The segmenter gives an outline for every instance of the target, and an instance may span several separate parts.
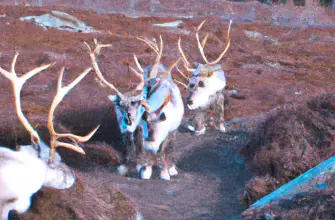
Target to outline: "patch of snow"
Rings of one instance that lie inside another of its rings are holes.
[[[256,31],[247,31],[245,30],[244,32],[247,37],[252,40],[259,41],[266,40],[264,41],[269,41],[273,44],[271,45],[280,45],[280,43],[279,39],[264,35]]]
[[[89,26],[85,23],[74,17],[66,13],[57,11],[51,11],[51,13],[49,13],[39,16],[32,16],[22,17],[18,20],[24,21],[28,20],[32,20],[35,24],[41,27],[45,30],[48,30],[47,27],[58,28],[56,29],[63,30],[73,32],[94,33],[101,33],[104,31],[99,31]]]
[[[244,31],[245,35],[250,39],[258,40],[262,40],[263,39],[263,35],[261,33],[254,31]]]
[[[277,62],[272,62],[268,61],[270,62],[265,62],[264,64],[272,68],[278,69],[282,66]]]
[[[174,28],[178,28],[178,26],[184,21],[180,20],[177,20],[177,21],[165,23],[157,24],[153,24],[153,26],[158,27],[167,27]]]

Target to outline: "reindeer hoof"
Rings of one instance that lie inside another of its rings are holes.
[[[194,132],[195,130],[195,128],[193,126],[189,125],[187,127],[190,131]]]
[[[220,123],[219,130],[221,132],[226,132],[226,129],[223,123]]]
[[[140,171],[140,178],[143,179],[150,179],[152,174],[152,167],[150,166],[145,166],[147,167],[143,167]]]
[[[198,136],[199,135],[205,134],[206,129],[205,125],[201,130],[195,130],[195,128],[193,126],[189,125],[187,127],[190,131],[194,132],[194,134]]]
[[[128,168],[124,165],[119,165],[117,168],[117,170],[119,174],[124,176],[124,174],[125,176],[128,171]]]
[[[143,169],[144,165],[137,164],[136,167],[137,172],[139,175],[142,169]]]
[[[160,179],[167,181],[170,181],[171,177],[170,179],[170,175],[168,171],[169,170],[163,169],[160,174]]]
[[[200,130],[195,131],[195,135],[197,136],[205,134],[206,128],[205,126]]]
[[[171,167],[170,167],[168,171],[170,176],[174,176],[178,175],[178,171],[176,170],[176,166],[174,165]]]

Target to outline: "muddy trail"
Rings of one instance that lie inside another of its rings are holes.
[[[240,148],[246,142],[248,135],[244,132],[235,132],[225,135],[220,134],[215,131],[207,133],[205,140],[195,140],[194,136],[190,134],[180,133],[176,136],[178,141],[175,143],[178,148],[175,153],[179,155],[177,158],[177,165],[179,172],[178,176],[169,182],[164,182],[158,179],[158,174],[155,180],[146,181],[135,179],[129,179],[112,175],[111,180],[120,191],[128,195],[135,200],[144,219],[235,219],[241,212],[247,208],[245,205],[241,205],[237,199],[238,190],[242,188],[246,180],[250,178],[250,174],[244,164],[243,159],[238,154]]]
[[[267,112],[287,103],[301,101],[324,92],[334,92],[335,72],[334,55],[335,27],[311,27],[281,26],[269,23],[233,23],[231,34],[232,43],[228,52],[221,62],[227,77],[227,90],[237,90],[237,95],[227,97],[226,109],[227,133],[223,134],[209,127],[205,136],[198,137],[191,134],[184,128],[191,113],[186,111],[185,120],[174,140],[176,157],[179,174],[169,182],[158,180],[157,176],[151,180],[141,180],[118,175],[115,171],[116,164],[120,161],[124,152],[113,112],[114,105],[106,98],[113,92],[101,85],[92,72],[85,77],[68,95],[57,108],[55,116],[55,124],[60,131],[71,131],[79,135],[84,134],[98,124],[102,125],[90,142],[83,146],[87,156],[81,156],[63,149],[59,150],[65,162],[76,170],[77,182],[73,189],[62,191],[44,189],[36,194],[31,210],[19,218],[26,219],[140,219],[140,215],[145,219],[235,219],[248,207],[238,202],[238,192],[252,175],[239,153],[248,141],[249,133]],[[136,53],[142,66],[152,63],[156,55],[146,45],[123,36],[127,33],[152,38],[162,34],[164,42],[163,64],[168,65],[178,58],[177,40],[181,36],[184,50],[190,61],[203,62],[197,49],[194,35],[196,28],[205,17],[201,15],[187,19],[177,28],[156,27],[152,24],[176,21],[181,19],[174,17],[143,17],[133,18],[122,15],[100,14],[90,11],[52,7],[27,7],[21,6],[0,6],[0,14],[5,15],[0,18],[0,66],[8,70],[16,48],[20,53],[16,68],[19,73],[28,71],[36,66],[46,63],[57,62],[54,66],[31,79],[23,88],[22,97],[23,111],[31,123],[40,133],[44,141],[48,143],[49,137],[46,127],[48,109],[55,92],[58,72],[61,66],[66,66],[64,81],[68,82],[90,65],[88,53],[83,41],[93,45],[93,39],[97,38],[100,43],[112,43],[113,47],[102,51],[99,60],[100,67],[108,80],[114,84],[123,92],[135,87],[139,81],[129,70],[129,65],[134,66],[132,55]],[[12,103],[13,98],[6,78],[0,76],[0,122],[2,126],[0,132],[0,145],[13,147],[17,144],[29,144],[29,136],[18,123]],[[86,33],[61,31],[53,28],[43,29],[31,21],[19,21],[21,17],[48,13],[52,10],[61,10],[73,15],[102,33]],[[210,16],[202,29],[201,38],[207,31],[211,33],[206,49],[206,53],[210,59],[216,58],[225,46],[228,20],[217,16]],[[187,92],[181,88],[185,98]],[[176,78],[183,79],[176,73]],[[238,13],[244,14],[242,8]]]

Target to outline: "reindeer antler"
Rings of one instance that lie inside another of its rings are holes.
[[[199,32],[206,20],[204,20],[198,27],[196,33],[196,37],[199,50],[202,57],[206,63],[206,64],[210,65],[214,65],[218,63],[220,61],[227,51],[230,45],[230,38],[229,33],[230,35],[230,29],[232,22],[232,20],[230,20],[230,21],[227,34],[228,34],[228,41],[227,45],[225,49],[215,61],[211,62],[209,62],[204,52],[204,48],[206,44],[209,35],[208,32],[202,41],[201,43],[199,37]],[[181,38],[179,38],[178,43],[178,48],[181,55],[182,56],[185,69],[190,72],[194,72],[196,70],[191,68],[190,67],[190,63],[189,63],[181,46]]]
[[[177,70],[183,77],[184,78],[187,80],[190,80],[190,77],[186,76],[178,67],[176,64],[176,68]]]
[[[89,45],[85,42],[84,43],[88,48],[92,64],[96,74],[100,80],[104,83],[110,88],[116,92],[119,97],[123,97],[123,94],[112,84],[107,81],[104,77],[101,71],[97,62],[97,57],[99,54],[101,49],[103,48],[112,46],[112,44],[99,44],[95,38],[94,40],[94,44],[95,42],[96,47],[92,53],[92,51]]]
[[[142,38],[135,36],[131,35],[127,35],[129,36],[145,43],[157,54],[157,56],[153,65],[152,66],[151,70],[148,76],[148,79],[151,79],[152,75],[157,74],[158,70],[158,66],[160,62],[163,52],[163,42],[161,34],[159,37],[160,39],[160,44],[158,47],[157,43],[152,41],[148,39]]]
[[[140,78],[141,82],[136,88],[137,91],[143,90],[143,89],[145,86],[145,80],[143,75],[144,71],[139,62],[135,54],[133,55],[134,57],[134,59],[138,69],[139,69],[141,73],[137,72],[134,68],[130,67],[131,70]]]
[[[110,88],[116,92],[119,97],[123,97],[123,94],[112,84],[107,81],[104,77],[101,71],[97,62],[97,57],[101,49],[105,47],[109,47],[113,45],[111,44],[99,44],[95,38],[94,41],[94,42],[96,46],[95,51],[94,49],[93,53],[89,45],[85,42],[84,43],[88,48],[89,49],[91,61],[94,69],[98,78]],[[141,79],[141,83],[139,84],[135,90],[140,91],[138,90],[143,90],[145,84],[143,75],[139,73],[134,69],[131,67],[129,68],[133,71],[134,71],[137,76]],[[141,67],[135,54],[134,55],[134,59],[137,66],[142,73],[143,73],[143,68]]]
[[[174,62],[169,68],[168,70],[167,70],[163,73],[160,75],[162,76],[171,72],[176,65],[180,62],[182,58],[180,58]]]
[[[83,72],[72,82],[68,86],[62,87],[62,81],[64,70],[64,66],[60,71],[57,86],[57,91],[50,108],[48,118],[48,129],[51,137],[50,146],[50,151],[49,164],[53,163],[53,160],[57,147],[64,147],[72,150],[82,154],[86,154],[81,147],[79,147],[76,141],[81,142],[86,142],[92,137],[99,127],[100,125],[98,126],[85,136],[79,136],[72,134],[68,133],[62,134],[57,133],[54,129],[53,121],[53,117],[55,109],[61,101],[71,89],[79,83],[93,68],[88,68]],[[59,141],[58,142],[58,138],[68,138],[73,142],[72,144]]]
[[[217,59],[212,62],[209,62],[205,55],[204,51],[204,47],[207,41],[208,35],[208,33],[201,43],[200,44],[199,33],[197,32],[199,32],[203,25],[206,21],[205,19],[198,27],[196,33],[196,37],[198,45],[198,47],[202,57],[207,64],[210,65],[214,65],[218,63],[222,58],[227,51],[230,45],[230,38],[229,33],[230,35],[230,29],[232,22],[232,20],[230,20],[230,21],[227,34],[228,36],[228,40],[227,45],[225,49],[220,55]]]
[[[181,85],[185,88],[188,89],[188,86],[185,84],[175,79],[173,79],[174,81],[175,82]]]
[[[195,70],[194,68],[190,68],[190,64],[187,59],[185,55],[181,46],[181,38],[179,38],[178,43],[178,48],[181,55],[182,56],[185,69],[189,72],[194,72]]]
[[[36,147],[40,142],[40,138],[38,134],[30,124],[27,119],[24,115],[22,111],[20,96],[22,88],[25,82],[30,78],[54,64],[43,65],[32,70],[26,73],[19,77],[17,75],[15,71],[15,67],[17,59],[20,53],[16,52],[11,65],[11,72],[9,72],[5,70],[0,67],[0,71],[5,77],[11,81],[12,87],[14,93],[15,107],[17,115],[20,121],[25,128],[30,134],[31,136],[31,140],[32,144]]]

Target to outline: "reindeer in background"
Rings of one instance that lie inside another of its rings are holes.
[[[140,178],[145,179],[150,179],[152,174],[152,168],[154,164],[160,167],[160,178],[164,180],[170,180],[170,176],[174,176],[178,174],[172,155],[173,148],[168,150],[168,145],[171,139],[171,133],[174,138],[175,133],[181,122],[184,114],[184,106],[179,89],[172,79],[171,72],[181,59],[179,59],[174,63],[168,69],[163,65],[160,62],[163,50],[163,41],[160,35],[160,47],[154,42],[146,39],[128,35],[147,44],[150,48],[156,52],[157,56],[153,65],[148,65],[144,71],[141,71],[144,76],[147,89],[146,103],[149,105],[151,112],[146,111],[142,117],[143,121],[142,122],[144,142],[142,155],[138,158],[140,158],[137,163],[137,168]],[[138,69],[142,70],[136,57],[134,56]],[[138,75],[140,75],[133,68],[132,70]]]
[[[95,40],[96,48],[93,52],[87,44],[89,49],[91,60],[96,73],[101,81],[118,94],[108,98],[116,105],[115,112],[116,110],[117,120],[127,151],[125,161],[117,168],[121,174],[126,174],[130,165],[137,164],[137,169],[141,178],[146,179],[150,178],[152,170],[153,160],[148,160],[147,153],[142,151],[148,150],[150,144],[155,146],[154,154],[156,154],[160,145],[168,135],[170,127],[162,130],[160,126],[157,130],[151,128],[157,127],[157,120],[153,120],[152,111],[155,113],[160,112],[166,104],[169,109],[172,102],[174,106],[177,99],[175,89],[178,89],[171,79],[167,80],[165,75],[169,75],[175,64],[168,70],[160,63],[163,51],[163,41],[160,35],[160,46],[153,41],[135,36],[127,35],[145,43],[157,54],[154,64],[147,66],[144,70],[141,66],[135,54],[134,59],[139,72],[130,66],[130,68],[141,80],[141,82],[134,91],[124,94],[118,91],[113,84],[106,81],[101,72],[97,63],[97,56],[101,48],[111,46],[111,44],[104,45],[100,44]],[[134,133],[136,129],[142,130],[143,126],[145,129],[142,136],[140,137],[144,146],[135,146],[134,139]],[[175,166],[172,162],[168,163],[163,163],[165,173],[177,174]],[[178,91],[179,97],[178,101],[180,113],[177,114],[180,121],[184,111],[179,90]],[[158,134],[162,134],[158,141],[152,142],[152,137]],[[172,95],[166,94],[172,90],[173,100],[168,102],[165,100]],[[162,179],[169,179],[170,175],[161,175]],[[146,120],[141,120],[144,113]],[[171,81],[174,87],[168,86]],[[151,161],[149,166],[145,161]],[[150,157],[157,158],[157,156],[151,155]],[[171,117],[168,123],[174,119]],[[169,169],[167,168],[167,164],[169,164]],[[166,92],[163,95],[162,91]],[[139,93],[139,95],[134,94]]]
[[[179,89],[172,79],[171,72],[180,60],[179,58],[168,70],[158,76],[156,83],[148,93],[147,102],[152,109],[158,109],[154,112],[150,113],[146,112],[142,117],[146,124],[143,130],[144,140],[144,149],[145,153],[150,159],[146,158],[138,164],[138,170],[142,179],[150,179],[153,165],[158,165],[161,169],[160,174],[160,178],[164,180],[170,180],[170,177],[178,174],[174,163],[172,154],[173,152],[173,145],[172,149],[168,149],[168,145],[171,139],[171,136],[174,137],[178,127],[180,126],[184,113],[184,106],[181,94]]]
[[[160,35],[160,47],[155,42],[134,36],[128,35],[128,36],[144,42],[148,44],[150,48],[152,48],[157,55],[154,64],[147,66],[144,70],[141,66],[135,54],[134,55],[134,59],[139,72],[130,66],[130,68],[141,80],[140,84],[133,90],[126,93],[122,93],[112,84],[105,79],[98,65],[97,58],[102,48],[112,46],[110,43],[105,45],[97,43],[96,39],[93,40],[96,46],[93,52],[86,42],[85,43],[89,50],[92,64],[96,74],[101,81],[117,94],[108,96],[108,97],[115,105],[115,111],[118,124],[121,132],[123,143],[126,148],[126,156],[123,162],[117,169],[120,174],[124,175],[128,172],[128,168],[136,163],[136,158],[139,153],[141,153],[143,146],[135,146],[135,130],[139,129],[139,135],[136,137],[141,139],[142,145],[144,140],[141,131],[142,126],[140,126],[142,116],[144,112],[151,112],[151,107],[147,104],[146,99],[149,90],[155,83],[156,76],[161,72],[164,72],[165,68],[159,63],[162,56],[163,41]]]
[[[204,134],[206,129],[204,121],[205,113],[206,110],[214,110],[217,114],[219,125],[215,127],[222,132],[226,131],[224,123],[224,96],[223,92],[226,85],[226,80],[224,72],[221,65],[218,64],[227,51],[230,45],[230,39],[229,34],[232,21],[230,21],[227,34],[228,36],[228,42],[225,49],[216,60],[210,62],[205,55],[204,50],[208,37],[208,33],[202,41],[201,43],[199,37],[199,32],[205,22],[204,20],[198,27],[196,31],[196,37],[198,48],[202,57],[206,64],[194,63],[195,68],[192,68],[183,51],[181,45],[181,40],[179,37],[178,48],[182,58],[186,71],[192,72],[192,77],[187,76],[180,71],[179,71],[185,79],[189,81],[188,86],[180,82],[183,85],[188,88],[187,107],[190,111],[195,111],[194,126],[190,125],[187,127],[197,135]]]
[[[15,71],[15,66],[18,55],[16,52],[11,65],[11,72],[6,71],[0,67],[0,73],[11,81],[14,96],[16,113],[21,123],[30,134],[32,145],[21,146],[17,152],[5,147],[0,147],[0,211],[2,219],[8,219],[8,215],[11,210],[16,210],[20,215],[29,209],[31,201],[31,196],[44,186],[59,189],[67,189],[73,186],[76,178],[74,172],[62,162],[60,156],[56,151],[56,147],[64,147],[85,155],[85,151],[75,142],[87,142],[94,134],[97,130],[99,126],[87,135],[83,137],[71,134],[62,134],[58,133],[54,130],[53,119],[53,115],[56,107],[68,92],[76,85],[90,72],[91,68],[87,69],[83,72],[71,83],[68,86],[62,87],[62,80],[64,68],[61,69],[58,81],[56,94],[50,108],[48,118],[48,128],[51,137],[50,148],[43,142],[38,134],[30,124],[22,112],[20,96],[22,87],[27,80],[43,70],[47,69],[51,65],[45,65],[34,69],[18,77]],[[67,138],[73,142],[73,144],[59,141],[58,138]]]

